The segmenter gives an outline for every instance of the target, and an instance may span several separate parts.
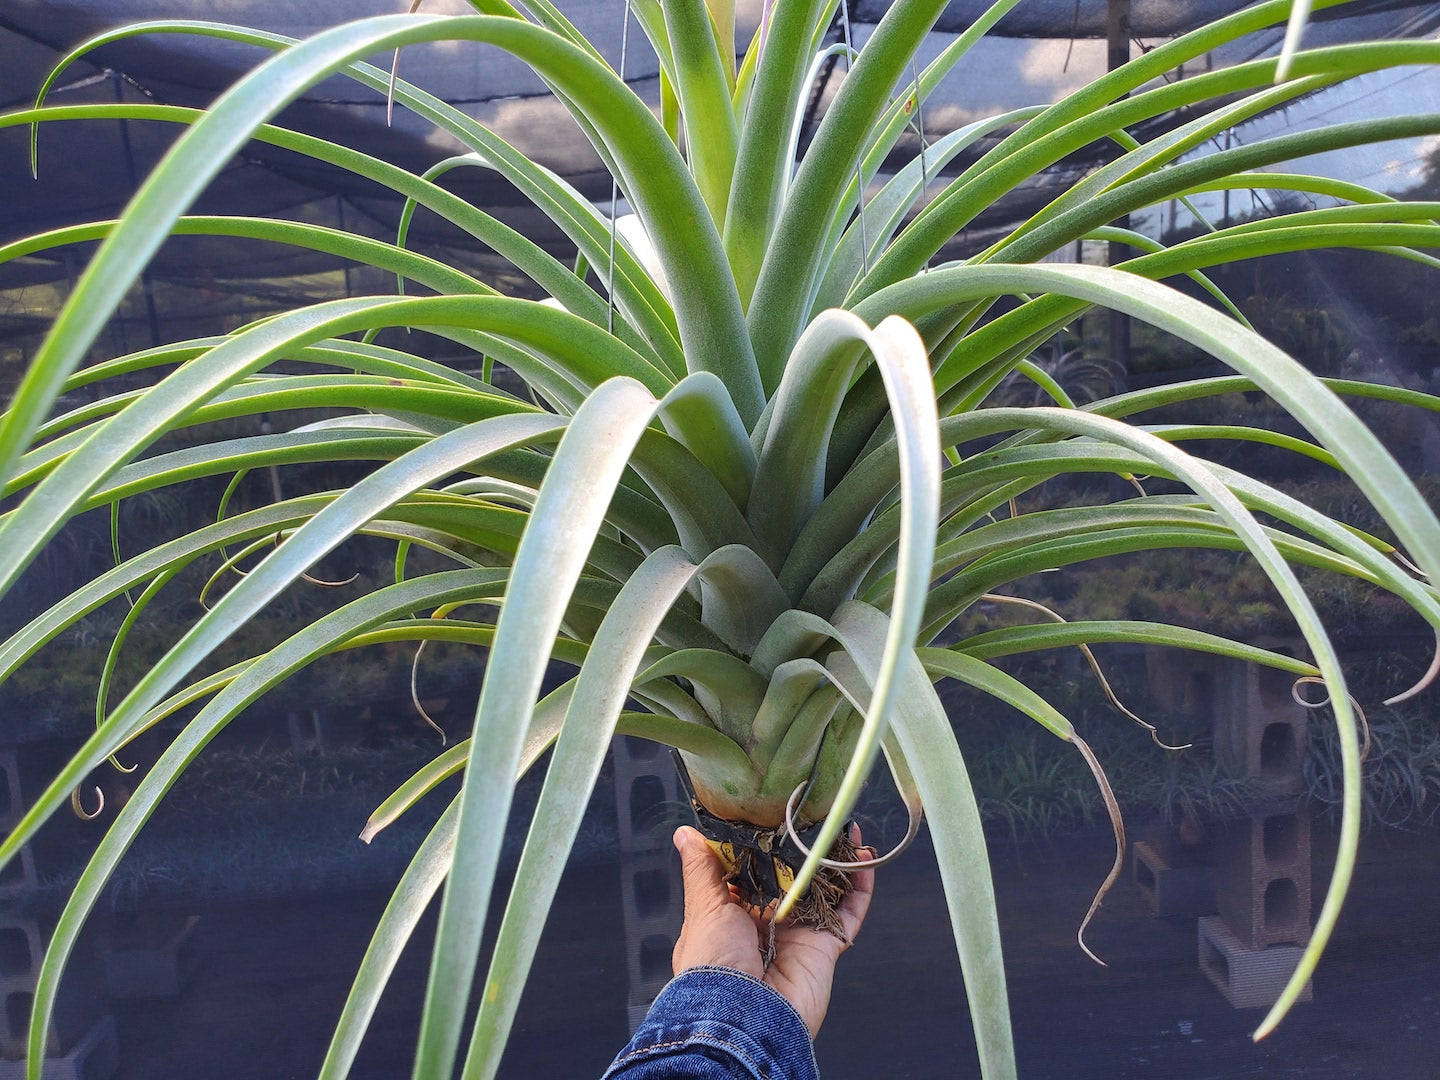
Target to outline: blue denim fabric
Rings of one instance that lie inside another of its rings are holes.
[[[695,967],[680,974],[661,991],[633,1038],[601,1080],[819,1080],[809,1031],[791,1004],[767,985],[736,970],[717,967]]]

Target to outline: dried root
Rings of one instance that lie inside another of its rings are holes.
[[[699,828],[728,867],[727,880],[741,902],[752,911],[764,913],[773,934],[772,910],[787,890],[805,857],[782,825],[773,829],[717,818],[695,803]],[[848,871],[822,865],[805,896],[795,902],[790,919],[797,925],[823,929],[847,942],[837,911],[852,888]],[[832,862],[855,863],[859,852],[844,829],[829,854]],[[809,841],[820,829],[819,823],[801,830],[800,835]]]
[[[849,872],[822,865],[818,870],[806,895],[795,903],[791,919],[798,925],[823,929],[846,944],[850,943],[836,911],[852,889]],[[828,858],[837,862],[855,862],[859,851],[847,836],[848,830],[842,830]]]

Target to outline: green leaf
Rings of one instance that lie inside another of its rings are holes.
[[[898,694],[892,723],[931,822],[932,836],[963,973],[982,1074],[987,1080],[1015,1077],[1016,1070],[994,894],[983,828],[966,767],[946,714],[914,650],[907,649],[898,678],[904,688]],[[838,610],[834,626],[842,636],[847,652],[872,687],[879,686],[890,641],[895,635],[894,622],[869,606],[851,601]]]
[[[61,974],[92,906],[137,833],[183,770],[215,735],[252,701],[346,637],[419,605],[476,596],[503,582],[505,573],[487,570],[442,572],[418,582],[389,586],[325,616],[245,667],[207,704],[166,749],[123,806],[79,878],[56,925],[37,980],[30,1023],[27,1074],[31,1080],[40,1080],[50,1019]],[[111,716],[53,782],[6,840],[6,857],[29,838],[38,821],[47,816],[40,808],[59,804],[86,773],[116,749],[130,734],[123,707]]]
[[[1164,623],[1133,621],[1076,621],[1007,627],[971,636],[948,647],[952,651],[983,660],[1047,649],[1109,643],[1134,643],[1192,650],[1262,665],[1299,675],[1318,675],[1318,670],[1313,665],[1289,655],[1220,636]],[[934,650],[919,649],[922,662],[931,661]]]
[[[774,575],[753,548],[741,544],[719,548],[706,559],[699,577],[704,624],[739,655],[748,656],[753,653],[765,632],[790,604]]]
[[[807,327],[792,353],[761,429],[763,438],[756,475],[746,513],[767,561],[777,567],[823,497],[826,466],[825,452],[835,420],[858,363],[865,354],[870,327],[847,311],[825,311]]]
[[[769,391],[778,385],[791,343],[796,340],[809,307],[812,285],[819,275],[823,241],[868,135],[888,104],[888,95],[908,64],[910,55],[944,8],[945,0],[897,0],[881,19],[822,120],[767,245],[747,320],[763,384]]]
[[[936,271],[874,296],[857,313],[863,316],[870,307],[913,316],[973,297],[1009,291],[1032,293],[1050,291],[1103,304],[1141,319],[1201,347],[1245,375],[1296,418],[1341,463],[1431,575],[1440,581],[1440,527],[1401,468],[1352,412],[1294,359],[1206,306],[1161,285],[1114,270],[1080,266],[1017,266],[1009,267],[968,267]],[[883,297],[902,301],[894,304],[882,302]]]
[[[571,593],[613,493],[633,451],[660,404],[635,381],[614,378],[592,393],[570,422],[538,494],[531,520],[515,557],[478,706],[461,802],[458,847],[441,908],[414,1072],[416,1080],[449,1077],[460,1040],[466,1002],[473,977],[512,792],[511,781],[550,650]]]
[[[744,507],[749,497],[757,467],[757,461],[743,422],[720,381],[708,373],[698,373],[680,382],[667,396],[661,419],[668,433],[703,461],[723,486],[736,507]]]
[[[874,357],[892,402],[900,456],[900,491],[903,510],[897,564],[897,582],[889,632],[873,683],[871,703],[831,811],[813,842],[813,848],[776,912],[781,919],[812,879],[820,858],[830,850],[853,806],[886,733],[904,657],[913,648],[929,586],[939,502],[939,432],[928,361],[917,332],[902,320],[886,320],[862,338]]]
[[[661,0],[672,57],[674,84],[685,121],[691,170],[716,228],[723,231],[737,149],[737,129],[721,53],[703,0]],[[733,48],[729,61],[733,68]]]
[[[865,206],[865,224],[862,230],[858,218],[849,225],[840,214],[831,231],[833,253],[812,305],[812,319],[824,308],[841,305],[864,270],[880,257],[918,196],[923,194],[926,183],[932,181],[953,158],[982,138],[1002,128],[1038,115],[1044,108],[1037,106],[1014,110],[963,125],[939,139],[899,170]]]
[[[464,1077],[488,1080],[495,1075],[545,920],[625,701],[631,682],[666,611],[690,582],[699,567],[680,549],[672,546],[652,553],[623,587],[601,624],[575,684],[531,824],[493,952],[464,1070]]]
[[[764,255],[781,208],[785,180],[791,167],[786,132],[798,105],[808,61],[807,51],[818,23],[829,18],[831,0],[808,0],[774,5],[764,36],[757,33],[745,60],[746,69],[755,71],[743,115],[723,239],[725,251],[742,306],[748,309]],[[740,85],[745,86],[743,70]]]

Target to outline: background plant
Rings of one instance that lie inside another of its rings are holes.
[[[465,1076],[492,1076],[567,852],[614,731],[678,746],[709,809],[773,827],[794,804],[824,827],[781,912],[806,885],[882,752],[914,826],[929,813],[985,1076],[1013,1074],[1013,1052],[980,812],[933,681],[955,678],[1011,706],[1099,767],[1067,717],[995,660],[1041,650],[1120,640],[1196,648],[1325,679],[1334,697],[1342,780],[1341,854],[1306,957],[1261,1032],[1282,1017],[1324,949],[1352,868],[1360,815],[1358,738],[1338,659],[1291,563],[1349,576],[1390,592],[1440,628],[1440,602],[1386,540],[1355,530],[1206,452],[1217,444],[1282,447],[1350,475],[1415,564],[1440,573],[1440,524],[1393,458],[1336,394],[1435,408],[1422,392],[1350,382],[1326,385],[1227,310],[1159,283],[1235,259],[1317,246],[1412,249],[1437,245],[1436,207],[1297,175],[1266,174],[1267,185],[1341,195],[1344,205],[1235,224],[1161,249],[1108,223],[1168,199],[1255,183],[1251,169],[1367,141],[1435,134],[1435,116],[1401,116],[1276,137],[1202,157],[1185,155],[1236,122],[1365,71],[1438,59],[1435,42],[1386,42],[1301,52],[1279,86],[1275,60],[1256,60],[1170,84],[1154,80],[1224,42],[1287,19],[1288,3],[1259,4],[1155,49],[1052,107],[1024,109],[949,132],[883,179],[881,171],[928,92],[1015,0],[1004,0],[922,69],[915,55],[944,3],[898,0],[865,44],[797,166],[790,144],[817,41],[835,13],[829,0],[775,4],[766,31],[737,54],[729,6],[682,0],[634,5],[664,68],[658,119],[554,7],[477,0],[475,17],[385,16],[331,29],[301,44],[214,23],[150,23],[100,36],[79,52],[136,33],[199,32],[278,51],[205,112],[147,105],[41,106],[6,117],[8,125],[104,118],[183,124],[185,131],[118,220],[63,229],[6,247],[0,257],[104,239],[18,389],[0,431],[0,470],[12,501],[0,524],[0,588],[8,589],[72,517],[180,484],[223,484],[216,521],[133,554],[40,612],[0,647],[3,675],[107,603],[121,609],[116,656],[140,614],[192,572],[219,582],[177,640],[121,690],[102,684],[95,732],[0,848],[8,858],[105,758],[176,714],[190,715],[120,812],[62,914],[36,995],[29,1074],[37,1079],[57,978],[87,911],[160,799],[216,734],[254,702],[321,657],[399,641],[468,643],[489,650],[470,737],[434,758],[377,810],[363,835],[371,837],[461,769],[461,790],[416,852],[366,956],[321,1075],[345,1074],[401,947],[442,882],[444,894],[414,1076],[450,1076],[459,1048],[516,778],[552,750],[465,1054]],[[401,81],[393,99],[470,148],[460,165],[498,170],[567,235],[578,254],[567,264],[433,182],[352,150],[266,122],[303,90],[337,71],[383,94],[391,78],[359,58],[439,39],[497,46],[531,66],[577,118],[637,216],[623,226],[466,115]],[[1264,571],[1314,653],[1314,664],[1161,621],[1133,618],[1024,624],[970,633],[954,621],[1038,571],[1159,546],[1244,551]],[[293,244],[395,273],[407,292],[313,303],[214,337],[83,364],[105,320],[165,237],[196,232]],[[292,222],[186,214],[210,177],[251,138],[348,170],[444,217],[515,264],[553,303],[507,297],[466,273],[394,244]],[[1091,305],[1111,306],[1215,358],[1236,375],[1104,397],[1080,409],[1052,379],[1046,405],[981,407],[1001,383]],[[219,652],[241,627],[288,597],[314,565],[359,535],[394,544],[393,581],[319,610],[292,605],[305,625],[231,663]],[[1100,138],[1118,153],[978,256],[935,264],[955,233],[1031,176]],[[1294,420],[1297,435],[1241,424],[1152,424],[1151,410],[1239,391],[1265,395]],[[240,509],[228,478],[325,462],[359,478],[335,488],[286,487],[272,503]],[[440,335],[484,358],[478,372],[449,369],[375,337],[400,326]],[[1048,507],[1030,492],[1049,479],[1091,473],[1124,481],[1101,505]],[[1144,251],[1119,268],[1034,264],[1068,243],[1122,237]],[[1175,112],[1192,118],[1138,146],[1126,128]],[[936,172],[991,133],[1004,136],[945,176]],[[552,659],[579,672],[554,690],[542,684]],[[55,403],[83,386],[99,390],[92,403]],[[202,428],[244,418],[244,434]]]

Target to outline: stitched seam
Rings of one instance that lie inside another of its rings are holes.
[[[758,987],[762,987],[772,995],[775,999],[795,1020],[798,1025],[808,1033],[808,1027],[795,1006],[785,997],[764,981],[739,970],[716,965],[700,965],[694,968],[687,969],[687,972],[693,970],[708,971],[737,977]]]
[[[772,1080],[772,1075],[757,1063],[737,1045],[715,1036],[693,1036],[686,1039],[654,1044],[633,1052],[617,1060],[614,1065],[619,1066],[648,1055],[682,1049],[692,1045],[710,1046],[730,1053],[761,1080]]]

